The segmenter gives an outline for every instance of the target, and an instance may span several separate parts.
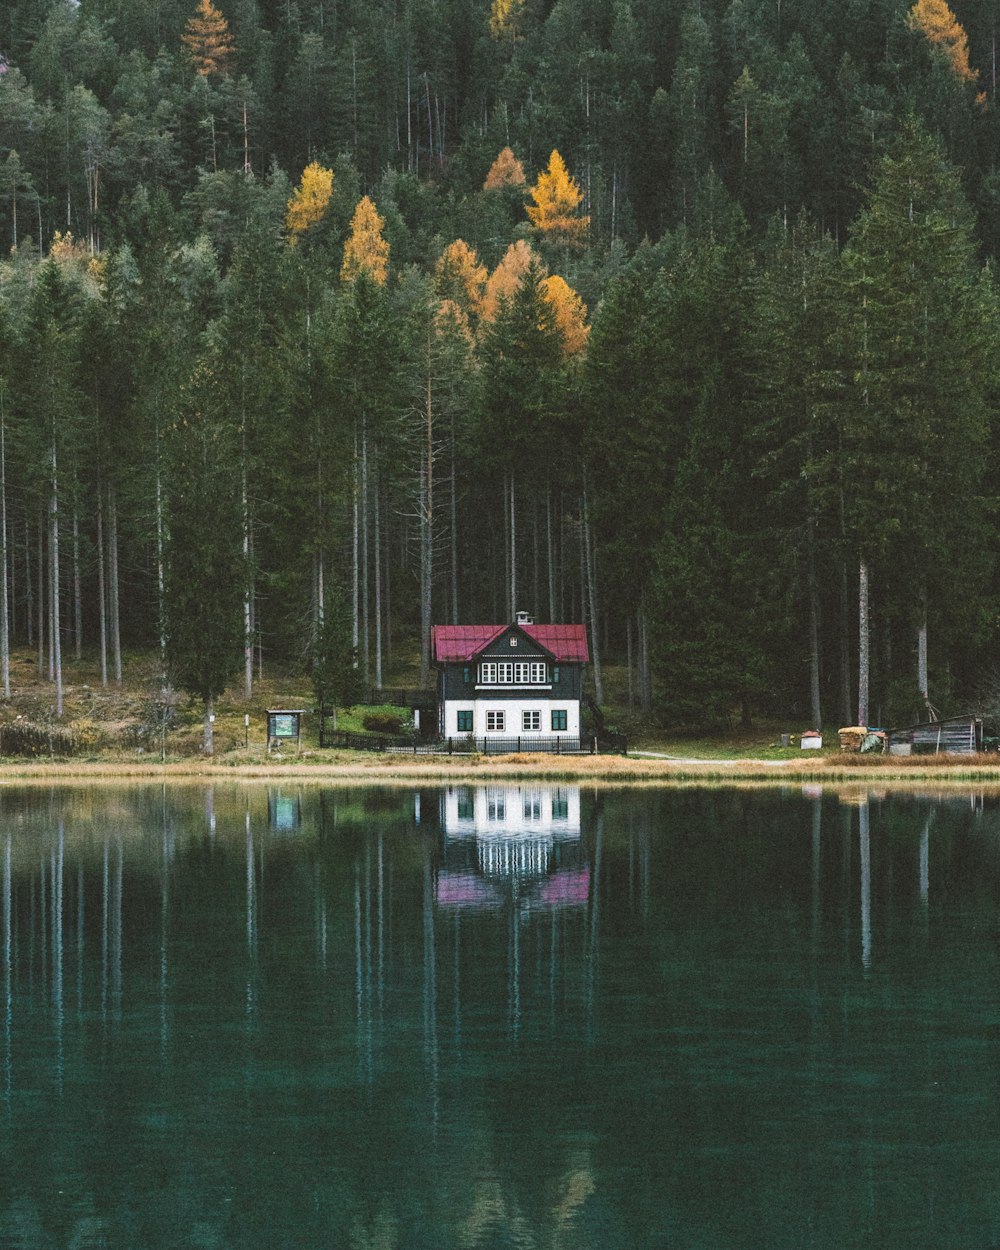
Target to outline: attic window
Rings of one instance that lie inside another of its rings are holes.
[[[518,640],[516,636],[511,636],[509,641],[511,647],[516,647],[518,643]]]

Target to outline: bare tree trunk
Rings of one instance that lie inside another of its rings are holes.
[[[44,673],[45,652],[45,582],[44,535],[44,524],[41,511],[39,511],[37,522],[37,637],[38,654],[37,665],[38,677],[42,677]]]
[[[34,642],[34,594],[31,564],[31,524],[30,517],[26,509],[24,531],[25,575],[26,638],[27,644],[30,649]]]
[[[812,728],[818,731],[822,730],[820,676],[821,665],[819,624],[820,618],[818,582],[817,584],[815,553],[815,518],[810,514],[807,525],[807,569],[809,612],[810,671],[810,701]]]
[[[392,657],[392,611],[391,588],[391,553],[390,530],[390,513],[384,508],[385,522],[385,546],[383,568],[383,583],[386,663],[391,665]]]
[[[51,600],[51,629],[53,674],[56,686],[56,716],[61,718],[63,714],[63,695],[60,620],[59,532],[57,458],[55,442],[53,441],[51,449],[50,537],[50,551],[51,567],[50,578]]]
[[[551,482],[548,481],[546,491],[546,535],[547,557],[548,587],[548,617],[549,623],[556,623],[556,617],[555,569],[554,560],[552,522],[552,497]]]
[[[515,477],[512,471],[510,478],[510,602],[507,620],[513,621],[518,608],[517,595],[517,554],[516,531],[515,484]]]
[[[357,432],[355,432],[353,477],[352,526],[352,642],[355,658],[355,667],[357,667],[357,656],[360,639],[359,617],[360,613],[359,592],[359,478],[360,468],[359,464]]]
[[[167,671],[166,648],[165,577],[164,547],[165,543],[162,481],[161,468],[159,421],[157,416],[155,439],[156,471],[155,487],[157,583],[158,605],[158,631],[161,667],[161,672],[165,675]],[[102,593],[102,670],[104,674],[104,684],[106,684],[106,646],[103,636],[105,628],[103,594],[103,554],[101,550],[101,541],[99,536],[98,543],[99,561],[101,569]]]
[[[122,685],[122,660],[120,630],[120,604],[119,581],[117,507],[115,486],[111,484],[108,489],[108,528],[109,558],[108,566],[110,603],[110,626],[115,685]]]
[[[380,691],[383,685],[383,623],[382,578],[381,521],[381,509],[379,477],[376,469],[374,499],[374,559],[375,633],[375,686]]]
[[[921,619],[918,627],[917,650],[917,677],[918,689],[926,710],[930,713],[931,707],[929,696],[928,663],[927,597],[925,587],[921,592],[920,600],[921,610]]]
[[[631,614],[626,619],[627,674],[627,701],[629,713],[633,712],[634,704],[633,671],[633,628]]]
[[[3,405],[3,392],[0,390],[0,567],[3,579],[0,591],[0,664],[4,697],[11,698],[10,674],[10,605],[8,593],[8,549],[6,483],[5,413]]]
[[[251,700],[253,689],[253,637],[251,615],[252,611],[253,581],[250,558],[250,524],[247,475],[247,459],[244,433],[242,452],[241,475],[242,547],[244,571],[243,609],[244,641],[244,693],[247,700]]]
[[[841,618],[840,641],[841,716],[844,724],[848,724],[852,718],[850,647],[848,573],[846,560],[842,562],[841,573],[840,614]]]
[[[99,486],[97,494],[97,546],[99,617],[99,636],[101,679],[102,688],[108,686],[107,620],[107,604],[103,516],[103,488]],[[162,601],[161,597],[161,636],[162,634]]]
[[[78,662],[82,657],[82,606],[78,499],[74,492],[72,527],[73,546],[74,622],[74,655]]]
[[[369,590],[369,488],[367,427],[364,423],[362,433],[362,472],[361,509],[362,548],[362,646],[364,679],[366,687],[371,684],[370,647]]]
[[[433,485],[433,393],[430,372],[430,350],[428,347],[428,371],[425,390],[425,434],[424,461],[421,474],[420,538],[421,624],[421,685],[425,687],[429,679],[430,661],[430,643],[432,610],[433,556],[433,520],[434,508]]]
[[[458,595],[458,548],[457,525],[457,495],[454,418],[452,422],[450,487],[450,535],[451,557],[451,623],[457,625],[459,622]]]
[[[604,695],[601,669],[597,607],[596,566],[595,554],[592,548],[592,538],[590,529],[586,475],[584,473],[582,501],[582,522],[585,552],[585,563],[591,632],[592,658],[596,700],[599,705],[604,703]]]
[[[214,704],[212,698],[207,698],[204,702],[203,743],[203,753],[207,756],[212,756],[214,752]]]
[[[858,715],[857,724],[865,727],[868,723],[869,705],[870,622],[869,601],[869,568],[863,557],[859,562],[859,654]]]

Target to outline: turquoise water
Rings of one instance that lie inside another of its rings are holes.
[[[0,1247],[499,1248],[975,1248],[1000,1245],[1000,805],[972,794],[947,800],[771,791],[596,791],[567,786],[406,791],[215,787],[0,790]]]

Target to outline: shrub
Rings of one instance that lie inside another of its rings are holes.
[[[364,715],[362,719],[362,724],[364,729],[371,732],[385,734],[397,734],[401,732],[402,721],[399,716],[382,712],[371,712]]]

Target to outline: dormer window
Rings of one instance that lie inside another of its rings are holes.
[[[516,636],[512,635],[509,640],[509,644],[512,648],[518,646],[518,640]]]
[[[547,683],[547,664],[543,661],[529,661],[507,662],[483,661],[479,668],[479,680],[482,685],[543,685]]]

